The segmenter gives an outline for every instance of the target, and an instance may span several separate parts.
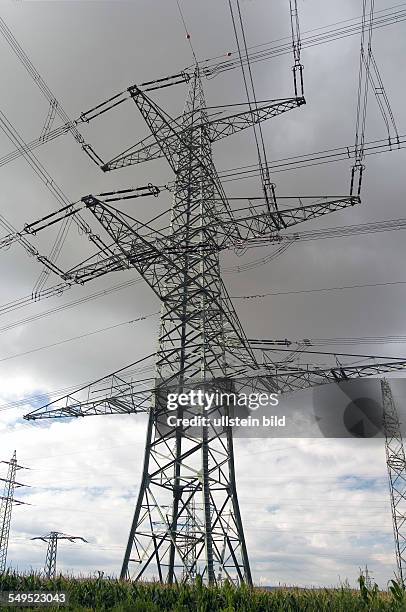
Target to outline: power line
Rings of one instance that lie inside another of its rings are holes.
[[[58,388],[50,388],[43,392],[38,392],[32,395],[27,395],[20,399],[0,405],[0,411],[8,410],[26,406],[35,403],[43,402],[59,398],[63,394],[72,392],[87,385],[92,381],[86,380],[86,381],[77,383],[66,387]],[[146,372],[154,369],[152,365],[150,366],[145,366],[137,368],[131,368],[121,377],[125,378],[130,378],[135,374]],[[134,381],[135,382],[149,382],[155,379],[152,377]]]
[[[406,343],[406,335],[390,335],[386,336],[349,337],[314,338],[308,338],[298,341],[291,341],[287,339],[283,340],[270,340],[266,342],[278,344],[277,345],[283,345],[290,346],[293,344],[303,346],[319,346],[342,345],[351,345],[355,346],[364,345],[391,344],[397,343],[401,344]]]
[[[141,316],[135,319],[115,324],[89,332],[49,344],[38,347],[19,353],[0,358],[0,363],[31,354],[47,349],[51,348],[92,336],[124,326],[133,324],[159,314],[159,312],[153,313]]]
[[[281,243],[279,247],[267,256],[246,263],[224,268],[226,274],[243,272],[270,262],[282,254],[294,243],[305,241],[340,237],[353,235],[368,234],[384,231],[393,231],[406,229],[406,219],[399,218],[354,225],[333,227],[319,230],[312,230],[280,235],[276,244]],[[0,327],[0,333],[75,306],[129,287],[139,283],[142,279],[134,279],[91,294],[55,308]],[[61,294],[70,285],[57,285],[36,296],[30,295],[0,306],[0,316],[27,305],[33,304],[41,299]],[[257,246],[252,242],[245,248],[251,248]],[[263,242],[258,245],[263,247]]]
[[[240,29],[242,37],[245,54],[245,61],[248,68],[250,86],[251,90],[249,90],[248,81],[245,71],[237,27],[232,4],[232,0],[228,0],[228,3],[232,21],[234,33],[237,45],[238,53],[245,91],[250,111],[254,108],[258,111],[258,106],[253,77],[250,64],[244,27],[240,7],[239,0],[236,0]],[[274,191],[270,181],[266,151],[261,123],[257,124],[253,123],[252,127],[255,141],[258,159],[262,188],[268,208],[276,209],[276,203]],[[253,98],[253,103],[251,103],[251,94]]]
[[[363,17],[336,22],[319,28],[304,31],[300,39],[301,48],[309,48],[330,42],[341,40],[358,34],[362,31]],[[251,47],[252,51],[249,55],[251,64],[267,60],[291,53],[292,47],[291,37],[287,36],[279,39]],[[229,52],[226,58],[218,56],[204,60],[200,63],[203,72],[209,79],[222,73],[239,67],[239,59],[229,59],[234,54]],[[389,8],[378,11],[379,15],[374,17],[372,23],[372,29],[378,29],[406,20],[406,9],[394,10],[400,7],[404,7],[405,3]],[[349,23],[342,27],[334,27],[342,23]],[[222,61],[217,61],[222,58]]]
[[[328,228],[317,230],[311,230],[287,234],[279,234],[276,239],[274,244],[279,245],[271,253],[263,257],[241,264],[225,268],[224,272],[230,274],[244,272],[266,264],[272,261],[284,253],[290,247],[294,244],[307,241],[347,237],[355,235],[367,235],[380,232],[406,230],[406,219],[388,219],[390,220],[377,221],[373,222]],[[257,246],[265,246],[259,240],[257,245],[253,242],[246,248],[253,248]]]
[[[6,325],[0,328],[0,332],[4,332],[19,326],[48,316],[70,308],[119,291],[140,283],[141,279],[136,279],[118,284],[104,290],[101,290],[86,296],[48,310]],[[4,315],[28,305],[35,304],[42,299],[59,296],[67,289],[71,286],[66,284],[62,285],[57,285],[41,292],[39,296],[28,295],[0,306],[0,316]]]
[[[32,169],[59,204],[66,208],[73,207],[73,204],[47,171],[39,160],[30,149],[12,124],[2,111],[0,111],[0,127],[11,142],[21,151],[23,156]],[[40,291],[45,285],[48,279],[50,272],[50,267],[53,266],[59,255],[66,239],[70,224],[73,220],[77,227],[88,236],[89,240],[99,247],[105,246],[99,237],[93,234],[90,227],[83,219],[78,212],[74,217],[66,217],[61,224],[55,240],[48,258],[41,256],[35,252],[34,254],[41,263],[47,260],[50,265],[45,265],[34,287],[33,291],[34,295]]]
[[[193,57],[195,64],[199,63],[198,62],[192,42],[190,33],[188,28],[187,27],[183,12],[181,8],[180,1],[181,0],[176,0],[178,9],[181,19],[185,32],[187,40],[188,40]]]
[[[308,34],[316,32],[323,32],[329,28],[333,28],[338,25],[343,24],[350,24],[351,27],[353,21],[361,28],[362,15],[357,16],[359,17],[349,18],[344,20],[340,20],[326,25],[313,28],[304,31],[303,34]],[[291,46],[291,35],[287,35],[264,43],[258,43],[249,47],[250,50],[273,45],[282,41],[287,41],[287,45]],[[375,16],[374,21],[376,23],[378,14],[383,14],[382,17],[386,18],[386,14],[391,14],[390,12],[401,7],[406,7],[406,3],[400,3],[382,10],[374,11]],[[224,53],[201,61],[201,63],[208,62],[224,58]],[[394,15],[395,15],[396,20],[403,14],[395,11]],[[230,52],[226,53],[228,57]],[[359,31],[355,32],[359,34]]]
[[[355,147],[351,145],[349,146],[337,147],[306,154],[296,155],[271,161],[268,163],[270,172],[277,173],[318,166],[341,161],[347,161],[355,157]],[[387,138],[366,142],[364,146],[364,156],[374,155],[396,150],[404,149],[406,145],[406,135],[400,135],[399,140],[389,141]],[[251,165],[227,169],[220,172],[219,175],[224,183],[239,180],[251,179],[260,176],[258,164],[249,164]]]
[[[358,284],[335,287],[322,288],[303,290],[296,290],[276,292],[272,292],[261,294],[246,295],[234,296],[229,296],[233,299],[254,299],[272,296],[313,293],[335,291],[340,290],[344,290],[356,288],[377,287],[382,286],[401,285],[405,285],[406,281],[396,281],[392,282],[374,283]]]
[[[28,145],[30,150],[64,133],[70,132],[78,143],[80,144],[82,149],[91,159],[97,163],[102,161],[95,153],[91,146],[85,142],[83,137],[77,128],[77,121],[72,121],[31,61],[3,19],[0,17],[0,31],[6,41],[34,82],[38,87],[50,105],[48,115],[39,138]],[[0,159],[0,165],[18,157],[23,153],[25,149],[18,146],[15,151]],[[62,127],[50,130],[54,118],[56,114],[61,118],[64,123]]]

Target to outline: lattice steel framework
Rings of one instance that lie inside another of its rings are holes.
[[[73,542],[79,540],[87,543],[87,540],[79,536],[71,536],[60,532],[52,531],[49,534],[32,538],[32,540],[41,540],[47,543],[47,549],[44,570],[45,577],[49,579],[54,579],[56,576],[56,567],[58,544],[58,540],[67,540]]]
[[[150,564],[154,561],[159,580],[171,582],[190,579],[198,570],[210,584],[216,582],[216,575],[222,572],[231,579],[251,582],[251,578],[235,483],[232,436],[222,438],[213,426],[203,426],[198,435],[193,435],[180,425],[170,432],[162,425],[171,413],[167,410],[165,392],[155,394],[154,408],[150,412],[142,481],[123,564],[122,577],[126,577],[130,561],[140,564],[135,576],[140,579]],[[182,392],[187,384],[194,380],[201,386],[214,379],[227,377],[226,338],[239,329],[239,323],[230,302],[224,294],[220,275],[217,222],[219,212],[229,218],[231,214],[224,199],[218,207],[215,201],[216,192],[222,194],[212,159],[210,135],[204,97],[199,74],[197,69],[191,81],[190,92],[183,115],[181,130],[174,139],[169,133],[160,140],[160,147],[176,174],[175,190],[170,225],[171,243],[177,246],[169,266],[155,267],[150,281],[162,299],[161,324],[156,364],[156,386],[163,389],[169,385],[172,391]],[[152,131],[156,131],[160,117],[137,93],[134,99]],[[191,508],[197,505],[203,508],[200,525],[190,530]],[[243,359],[250,359],[250,353],[242,346],[240,350]],[[178,407],[177,417],[181,418],[188,411]]]
[[[393,526],[394,534],[397,569],[401,582],[404,583],[406,575],[406,460],[403,441],[398,414],[391,389],[388,380],[382,379],[381,384],[383,403],[383,418],[385,437],[385,443],[386,459],[388,472]]]
[[[11,521],[12,510],[13,504],[22,505],[26,502],[23,502],[14,498],[14,494],[15,488],[26,486],[16,481],[16,474],[19,469],[24,469],[23,466],[18,465],[16,456],[16,452],[15,450],[9,462],[5,461],[0,462],[8,465],[8,472],[6,478],[0,478],[0,480],[4,482],[4,491],[2,496],[0,496],[1,501],[0,512],[0,574],[5,572],[6,568],[7,555]]]
[[[261,363],[247,339],[221,278],[219,258],[221,250],[244,246],[251,241],[267,243],[286,228],[358,204],[359,196],[317,198],[307,205],[301,200],[292,208],[281,208],[282,197],[236,210],[231,208],[212,160],[212,144],[220,139],[304,104],[303,96],[269,101],[249,110],[227,114],[223,107],[207,109],[198,66],[190,78],[181,75],[130,87],[128,91],[152,134],[104,165],[102,170],[109,171],[164,156],[175,174],[174,194],[169,227],[156,229],[153,222],[141,223],[111,205],[111,193],[84,197],[81,202],[26,226],[19,236],[36,233],[84,209],[99,221],[108,239],[97,237],[100,249],[94,257],[64,272],[43,256],[41,260],[68,284],[87,282],[112,271],[135,268],[162,302],[158,349],[149,359],[155,358],[155,381],[149,387],[133,380],[134,369],[145,363],[146,358],[128,366],[68,396],[25,415],[30,419],[147,412],[148,417],[147,437],[140,489],[120,577],[146,578],[151,574],[162,582],[187,581],[199,572],[209,584],[228,578],[239,583],[252,581],[237,495],[234,464],[233,433],[230,426],[214,427],[214,417],[228,415],[228,405],[215,405],[205,414],[212,420],[197,431],[184,425],[167,426],[167,392],[214,388],[226,392],[292,391],[339,380],[405,369],[406,361],[350,366],[322,367],[273,362]],[[145,92],[189,80],[189,93],[183,114],[174,120],[150,98]],[[191,417],[201,413],[202,408],[191,405],[177,408],[176,418]],[[114,98],[83,115],[89,119],[115,106]]]

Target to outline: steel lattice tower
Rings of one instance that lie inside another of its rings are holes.
[[[182,425],[168,427],[167,393],[195,390],[287,392],[322,384],[405,369],[405,360],[354,366],[340,365],[325,367],[308,364],[303,366],[284,361],[261,362],[246,336],[221,277],[219,258],[221,251],[251,243],[269,243],[288,227],[356,205],[361,200],[355,195],[316,198],[307,206],[299,197],[297,207],[283,209],[272,191],[267,201],[232,210],[212,160],[212,143],[301,106],[305,102],[303,96],[267,101],[243,111],[240,104],[231,109],[206,107],[199,69],[197,65],[191,75],[182,74],[129,87],[125,95],[132,99],[151,132],[149,136],[101,167],[105,172],[164,157],[175,175],[174,193],[169,226],[155,228],[162,215],[142,223],[113,206],[111,202],[141,195],[158,195],[155,187],[85,196],[79,204],[71,205],[26,226],[20,235],[34,234],[83,211],[92,215],[103,229],[107,238],[94,234],[88,236],[98,249],[97,254],[65,272],[41,255],[41,261],[67,284],[84,283],[116,270],[136,269],[162,302],[159,341],[155,359],[155,384],[150,389],[132,379],[132,369],[145,358],[26,415],[27,419],[76,417],[103,414],[148,413],[148,425],[141,483],[120,577],[146,578],[148,574],[170,583],[188,580],[198,573],[210,584],[228,577],[235,582],[252,583],[236,488],[232,430],[230,426],[214,427],[213,418],[229,415],[229,406],[220,404],[212,407],[206,414],[212,421],[198,430]],[[182,83],[189,80],[189,95],[182,115],[173,119],[147,95],[149,91]],[[120,94],[82,114],[82,121],[88,121],[121,103],[125,98]],[[178,419],[202,414],[202,407],[178,406],[175,414]]]
[[[199,437],[185,435],[182,427],[177,428],[176,433],[162,434],[158,425],[168,414],[165,397],[157,395],[155,408],[150,413],[142,482],[123,565],[122,578],[126,575],[129,562],[136,556],[141,566],[135,577],[140,578],[152,558],[156,561],[159,580],[171,582],[180,579],[186,565],[182,553],[190,537],[182,527],[189,519],[189,504],[203,505],[202,525],[196,547],[196,561],[204,560],[204,567],[200,569],[211,584],[221,568],[233,577],[236,570],[240,580],[251,582],[250,573],[235,484],[233,447],[231,434],[222,440],[212,428],[204,427]],[[174,150],[168,147],[170,154],[177,157],[175,190],[170,229],[180,252],[175,266],[168,268],[160,281],[164,299],[161,314],[161,325],[156,369],[157,385],[165,385],[169,380],[173,391],[182,392],[187,381],[198,377],[199,384],[227,375],[225,352],[225,339],[237,325],[230,308],[227,313],[222,305],[224,299],[221,283],[215,217],[214,168],[212,159],[203,92],[197,69],[191,81],[190,93],[183,115],[183,143]],[[161,506],[169,501],[172,507],[170,515],[165,517],[166,528],[155,530],[154,525],[163,519]],[[223,559],[221,553],[225,542],[227,550]],[[177,415],[180,419],[184,411],[179,407]]]
[[[58,543],[59,540],[67,540],[73,542],[79,540],[87,543],[87,540],[79,536],[70,536],[60,532],[51,531],[48,535],[31,538],[33,540],[41,540],[48,544],[44,568],[44,574],[47,579],[54,579],[56,576],[56,566]]]
[[[404,583],[406,576],[406,530],[405,526],[406,518],[406,459],[398,414],[392,393],[389,383],[386,379],[382,379],[381,384],[383,404],[383,418],[385,437],[385,443],[386,459],[388,472],[393,526],[394,534],[397,567],[400,580]]]
[[[184,536],[184,547],[179,551],[184,560],[184,565],[182,579],[184,582],[192,580],[196,577],[196,541],[199,533],[201,533],[201,528],[198,523],[197,520],[196,508],[194,499],[192,499],[190,503],[187,504],[187,513],[188,513],[183,526]]]
[[[18,469],[25,469],[17,464],[16,453],[15,450],[12,457],[9,462],[4,461],[0,462],[9,465],[6,479],[0,478],[5,483],[3,495],[0,497],[1,501],[0,514],[0,574],[6,570],[6,566],[8,546],[11,521],[11,517],[13,504],[22,505],[24,502],[14,499],[14,492],[16,487],[26,486],[16,482],[16,474]]]

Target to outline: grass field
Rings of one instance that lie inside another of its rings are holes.
[[[406,611],[406,592],[393,580],[387,592],[379,592],[378,587],[367,588],[361,576],[359,591],[345,586],[335,589],[312,590],[292,589],[284,589],[269,591],[258,588],[234,587],[227,583],[220,587],[205,587],[199,578],[194,585],[164,586],[157,583],[134,583],[102,578],[69,578],[61,576],[52,581],[44,579],[37,575],[20,575],[10,572],[0,576],[0,591],[65,591],[69,598],[69,604],[61,608],[47,606],[48,611],[57,609],[81,611],[110,610],[117,612],[238,612],[298,611],[317,612],[382,611],[380,610]],[[14,607],[1,607],[2,610],[30,610],[39,608]]]

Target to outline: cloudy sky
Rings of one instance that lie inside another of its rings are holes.
[[[31,469],[19,472],[19,480],[31,486],[18,494],[31,505],[14,509],[9,555],[12,567],[41,569],[46,545],[28,539],[55,530],[85,537],[90,544],[62,544],[58,560],[61,570],[118,573],[138,489],[145,428],[142,416],[108,417],[33,425],[22,420],[22,415],[38,405],[40,393],[48,397],[111,372],[151,352],[156,343],[158,319],[155,315],[137,323],[128,322],[160,309],[157,299],[143,282],[60,310],[62,306],[138,277],[133,272],[111,275],[55,297],[12,310],[0,308],[0,404],[1,459],[8,460],[15,448],[20,463]],[[394,559],[383,440],[236,440],[236,458],[241,508],[255,582],[265,584],[331,585],[347,578],[354,584],[360,567],[367,565],[381,586],[393,575]],[[267,265],[257,266],[248,273],[228,272],[224,277],[232,297],[264,293],[286,293],[255,300],[235,299],[235,306],[249,337],[301,339],[406,335],[402,302],[406,296],[403,231],[300,243]],[[173,74],[194,62],[175,0],[46,2],[1,1],[1,15],[71,118],[132,84]],[[263,125],[269,160],[354,144],[359,38],[355,36],[304,50],[306,105]],[[104,175],[87,158],[69,134],[36,150],[35,154],[71,202],[86,194],[172,180],[170,170],[162,160]],[[404,151],[368,157],[361,205],[307,225],[302,229],[323,228],[404,217]],[[26,141],[38,138],[48,111],[47,102],[5,41],[0,37],[1,110]],[[17,228],[56,209],[58,203],[23,158],[1,167],[0,214]],[[184,0],[181,5],[198,60],[225,55],[236,48],[226,0]],[[401,61],[406,49],[403,22],[374,31],[374,49],[399,129],[403,135],[405,82]],[[148,134],[131,102],[84,127],[83,135],[106,160]],[[339,195],[348,193],[350,164],[344,161],[273,175],[280,195]],[[288,0],[245,0],[242,5],[250,47],[290,36]],[[41,269],[18,245],[0,253],[1,306],[30,295]],[[361,1],[298,0],[302,32],[361,17]],[[258,100],[292,96],[290,55],[253,65]],[[256,163],[252,133],[245,132],[216,145],[215,158],[219,170]],[[208,106],[245,100],[241,72],[234,70],[204,82]],[[169,193],[155,200],[135,200],[125,209],[141,220],[170,205]],[[181,86],[158,93],[155,99],[172,114],[181,114],[186,90]],[[370,100],[366,140],[385,138],[387,133],[374,98]],[[239,256],[230,253],[222,258],[225,270],[272,253],[269,247]],[[257,180],[227,182],[229,195],[252,196],[261,194]],[[71,231],[63,255],[68,261],[83,250],[83,237]],[[404,356],[406,348],[403,344],[367,346],[372,354]],[[285,295],[292,292],[360,284],[378,286]],[[14,149],[7,137],[0,132],[0,157]],[[375,10],[386,10],[394,4],[388,0],[378,0]],[[76,337],[119,324],[116,328],[81,338]]]

